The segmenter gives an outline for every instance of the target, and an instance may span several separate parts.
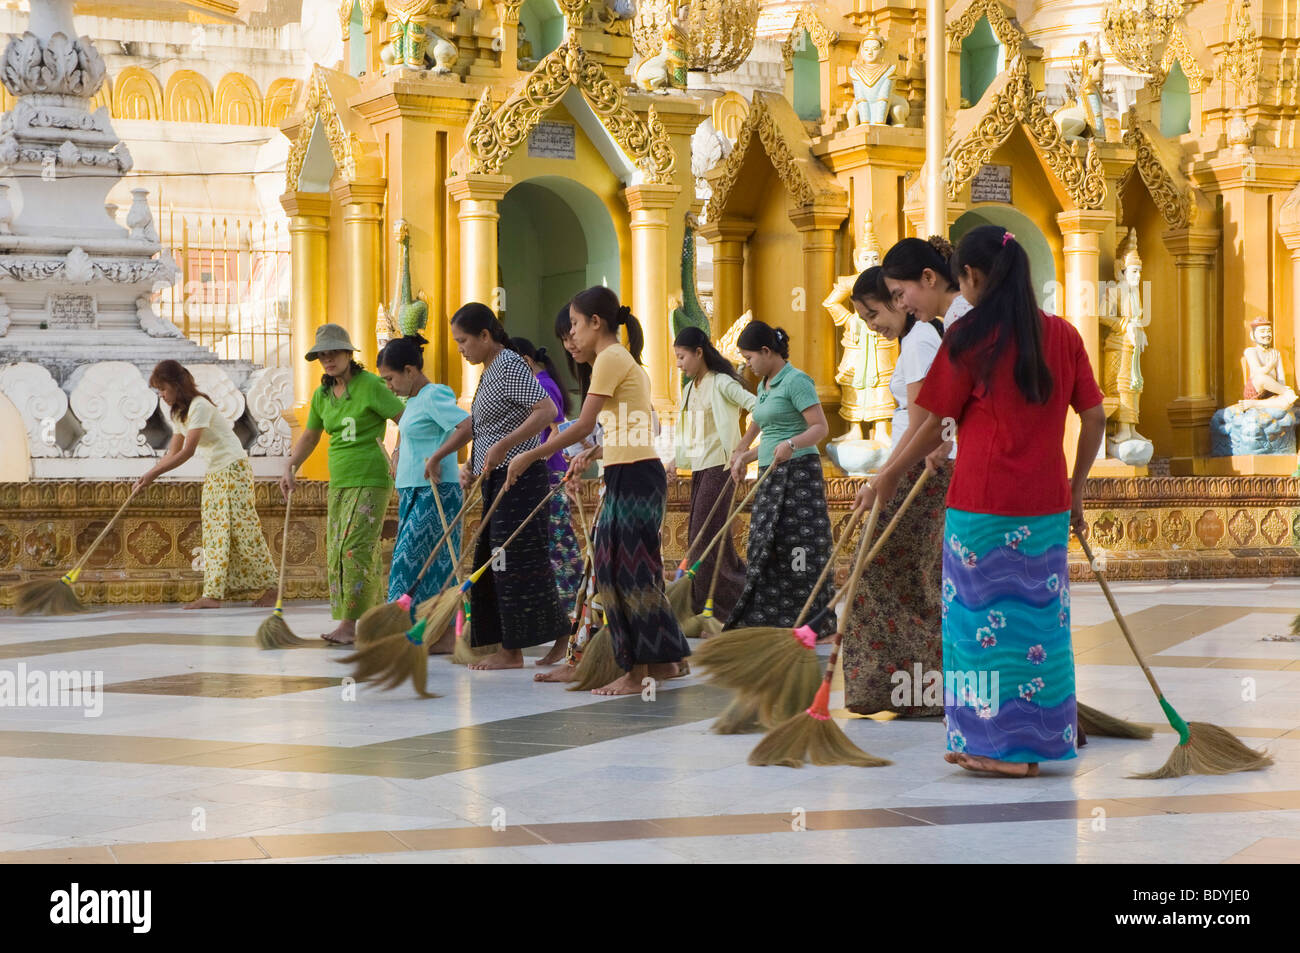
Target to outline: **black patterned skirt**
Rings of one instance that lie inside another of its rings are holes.
[[[514,650],[550,642],[568,633],[569,622],[560,604],[549,549],[549,510],[544,508],[494,561],[492,555],[551,490],[545,461],[532,464],[508,491],[491,516],[488,527],[478,535],[474,556],[474,568],[495,561],[501,568],[490,567],[471,588],[471,641],[474,647],[499,643],[505,648]],[[489,508],[504,482],[507,468],[499,468],[488,475],[482,483],[483,508]]]
[[[595,530],[595,576],[618,664],[627,672],[635,665],[678,662],[691,653],[665,593],[661,547],[661,529],[667,498],[666,472],[658,458],[634,463],[607,466],[604,471],[605,497]]]
[[[746,569],[735,548],[732,532],[728,532],[702,563],[692,585],[692,606],[696,615],[704,610],[718,559],[722,560],[714,596],[714,614],[720,619],[728,618],[745,585]],[[720,494],[734,495],[734,484],[730,482],[728,467],[715,467],[692,472],[688,539],[696,545],[696,553],[710,542],[728,519],[730,508],[729,503],[722,503],[713,511],[715,502]],[[706,521],[712,509],[712,520]]]
[[[745,587],[726,625],[727,629],[750,627],[792,627],[831,554],[832,534],[819,455],[796,457],[779,466],[764,482],[755,497],[750,521],[747,553],[748,569]],[[828,604],[832,583],[828,581],[813,603],[809,619]],[[829,613],[816,627],[821,636],[833,633],[836,623],[834,613]]]

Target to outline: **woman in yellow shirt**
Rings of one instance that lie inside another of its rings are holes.
[[[599,423],[603,430],[605,498],[593,537],[596,582],[614,645],[615,658],[627,674],[594,691],[600,695],[640,694],[644,677],[670,678],[682,672],[678,663],[691,653],[664,592],[660,531],[667,499],[667,477],[655,448],[650,381],[639,360],[645,337],[638,321],[609,288],[597,286],[578,293],[571,302],[572,335],[578,359],[592,363],[591,382],[578,420],[563,433],[511,461],[507,481],[514,479],[535,462],[587,437]],[[619,328],[627,327],[630,350],[619,343]]]

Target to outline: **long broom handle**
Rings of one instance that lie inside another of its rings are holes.
[[[450,524],[445,527],[443,535],[432,548],[421,569],[406,592],[407,597],[413,595],[425,575],[435,562],[438,551],[449,538],[454,529],[465,517],[484,478],[481,474],[471,487],[469,492],[466,496],[460,511]],[[495,500],[492,508],[490,507],[485,517],[490,516],[492,510],[495,506]],[[477,533],[472,538],[476,541]]]
[[[823,685],[828,688],[833,676],[842,643],[844,627],[865,566],[880,544],[887,536],[893,522],[885,530],[875,546],[867,546],[878,520],[881,503],[878,495],[868,517],[863,537],[863,542],[859,549],[850,573],[850,577],[845,587],[848,605],[839,617],[833,642],[827,665],[823,677]],[[910,502],[911,494],[901,510]]]
[[[695,539],[689,540],[687,549],[678,567],[679,572],[684,572],[690,565],[690,558],[693,550],[703,535],[702,531]],[[710,524],[721,503],[728,495],[724,492],[719,492],[713,505],[710,509],[701,528],[706,527]],[[729,472],[723,490],[725,491],[726,484],[734,483],[734,474]]]
[[[282,615],[282,603],[287,560],[287,545],[290,520],[292,490],[286,495],[285,504],[285,514],[282,535],[282,549],[280,561],[279,574],[275,612]]]
[[[447,540],[446,544],[452,565],[453,576],[458,584],[461,580],[459,572],[459,555],[450,536],[450,530],[441,501],[437,481],[431,480],[431,490],[443,532]]]
[[[714,599],[720,576],[721,567],[723,562],[723,555],[720,549],[714,558],[715,563],[706,599],[705,609],[702,614],[707,618],[712,618],[714,614]],[[739,485],[733,490],[732,499],[733,505],[739,493]]]
[[[1147,664],[1118,606],[1111,590],[1104,576],[1096,567],[1091,549],[1081,534],[1075,529],[1074,534],[1080,543],[1088,563],[1108,602],[1116,620],[1150,685],[1159,699],[1163,700],[1163,695],[1153,674]]]
[[[565,487],[563,481],[545,495],[542,499],[498,548],[497,552],[504,552],[509,545],[525,528],[530,521],[549,503],[556,493]],[[463,591],[467,591],[490,566],[495,557],[495,553],[489,560],[467,577],[461,587]],[[504,489],[494,500],[488,516],[505,494]],[[487,523],[486,515],[479,528]]]
[[[131,502],[137,491],[133,488],[126,499],[93,541],[81,558],[65,576],[75,581],[83,567]]]
[[[797,629],[805,623],[818,594],[832,571],[837,557],[852,534],[861,517],[860,511],[854,511],[849,522],[841,532],[825,565],[804,604],[794,624],[793,628]]]
[[[778,467],[785,464],[774,464],[767,467],[757,478],[754,485],[741,503],[730,516],[701,553],[693,566],[701,564],[713,547],[719,543],[723,537],[730,529],[731,524],[752,500],[767,477]]]

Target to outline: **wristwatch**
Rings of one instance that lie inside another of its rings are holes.
[[[793,438],[789,438],[786,442],[791,450],[792,454],[798,450],[794,442]]]

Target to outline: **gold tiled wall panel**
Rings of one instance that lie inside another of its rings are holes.
[[[1300,575],[1300,498],[1300,482],[1287,477],[1169,477],[1090,480],[1085,511],[1096,552],[1105,555],[1107,576],[1117,579],[1146,579]],[[158,483],[132,504],[89,561],[78,582],[78,592],[84,603],[116,604],[188,601],[200,595],[202,576],[194,567],[201,542],[199,482]],[[48,482],[0,485],[0,607],[13,606],[13,585],[32,579],[54,577],[69,569],[128,495],[126,483]],[[303,481],[295,494],[288,543],[286,598],[323,600],[328,594],[324,572],[326,483]],[[689,480],[671,485],[663,556],[670,569],[686,551]],[[259,516],[273,556],[279,561],[284,508],[277,486],[260,481],[255,488]],[[835,533],[847,522],[859,479],[830,477],[826,486]],[[396,495],[385,526],[385,566],[396,530]],[[1072,546],[1071,578],[1084,578],[1088,573],[1076,546]],[[582,491],[589,520],[594,513],[596,484],[588,483]],[[749,524],[747,512],[737,519],[737,543],[743,553]],[[847,571],[852,552],[840,555],[837,577]],[[468,520],[471,531],[477,520],[473,512]]]

